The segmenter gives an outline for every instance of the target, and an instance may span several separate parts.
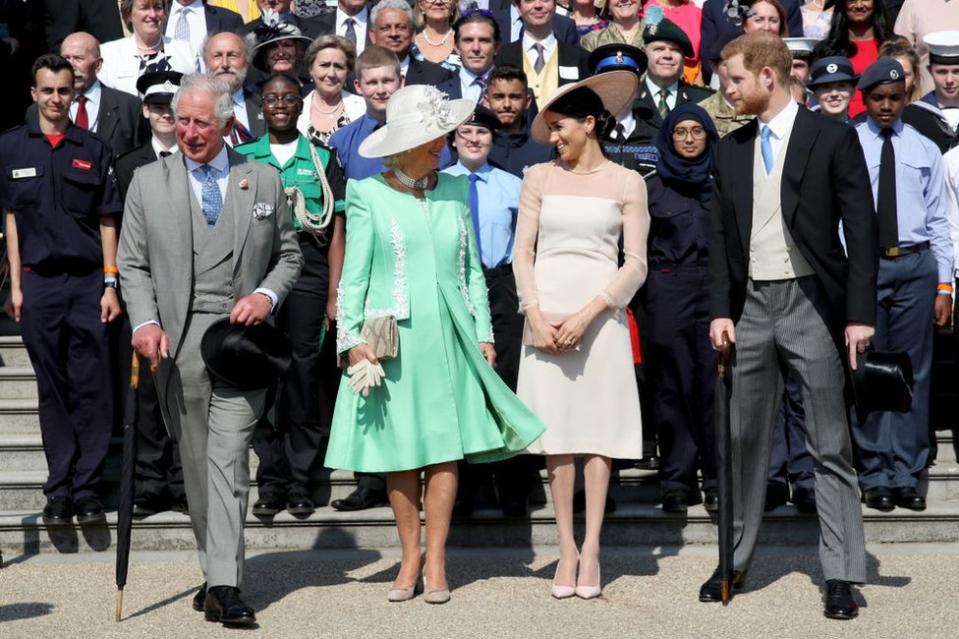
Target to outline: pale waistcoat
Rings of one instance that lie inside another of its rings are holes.
[[[748,272],[750,278],[758,281],[792,279],[811,275],[815,272],[799,251],[785,223],[782,212],[781,185],[786,153],[791,135],[791,130],[782,142],[771,173],[766,176],[761,150],[761,138],[758,134],[755,142],[753,176],[753,209]]]
[[[194,277],[191,311],[201,313],[229,314],[234,304],[233,290],[234,211],[229,191],[215,227],[209,227],[200,206],[191,190],[190,195],[193,241]]]
[[[559,44],[557,44],[538,75],[534,70],[533,65],[535,61],[528,58],[534,53],[530,51],[523,51],[523,65],[528,81],[528,85],[535,97],[537,104],[543,104],[557,90],[559,83]]]

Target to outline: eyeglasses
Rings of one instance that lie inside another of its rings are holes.
[[[301,101],[301,97],[296,95],[290,94],[279,96],[273,94],[269,94],[262,97],[263,105],[273,107],[281,103],[286,106],[295,106]]]
[[[693,140],[703,140],[706,136],[706,132],[704,128],[700,127],[693,127],[692,129],[682,128],[674,129],[672,135],[674,140],[685,140],[687,136],[691,136]]]

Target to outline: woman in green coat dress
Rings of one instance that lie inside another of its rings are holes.
[[[374,132],[359,147],[364,157],[385,157],[387,173],[347,183],[347,248],[338,297],[337,352],[350,364],[338,393],[326,462],[327,467],[388,474],[388,491],[403,550],[401,568],[388,597],[391,602],[411,599],[417,591],[420,573],[420,472],[425,471],[426,552],[423,569],[427,603],[443,603],[450,598],[445,573],[445,547],[457,484],[457,461],[483,462],[501,460],[521,451],[545,430],[541,422],[511,393],[491,367],[495,357],[485,282],[472,228],[468,179],[436,173],[446,135],[470,116],[475,105],[469,100],[448,100],[445,94],[430,86],[408,86],[396,92],[388,103],[386,125]],[[378,359],[362,335],[363,322],[385,317],[395,317],[399,344],[396,358]]]

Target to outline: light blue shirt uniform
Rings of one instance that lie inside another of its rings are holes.
[[[912,127],[903,123],[901,119],[894,124],[892,140],[896,161],[897,222],[900,245],[906,246],[929,242],[937,263],[939,283],[952,283],[953,255],[947,211],[944,170],[940,152],[936,146]],[[867,117],[856,129],[865,155],[875,204],[878,200],[878,187],[883,139],[880,128],[872,118]]]
[[[483,267],[487,269],[507,265],[512,262],[516,220],[522,180],[512,174],[492,166],[486,163],[476,171],[478,178],[476,182],[479,205],[478,217],[479,221],[478,235]],[[442,171],[453,176],[469,176],[472,172],[460,162]]]

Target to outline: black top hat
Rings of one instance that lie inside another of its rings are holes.
[[[639,48],[627,44],[613,43],[598,47],[589,55],[588,66],[593,74],[615,70],[630,70],[641,76],[645,73],[648,63],[646,54]]]
[[[907,412],[912,407],[913,387],[913,371],[911,361],[907,353],[901,353],[869,351],[857,354],[857,368],[852,372],[853,396],[859,421],[863,422],[870,412],[890,411],[895,412]]]
[[[244,390],[265,389],[286,373],[291,363],[292,349],[288,338],[280,331],[271,325],[264,323],[252,326],[230,323],[229,318],[224,318],[213,323],[204,333],[201,343],[201,356],[209,372],[214,376],[234,387]]]

